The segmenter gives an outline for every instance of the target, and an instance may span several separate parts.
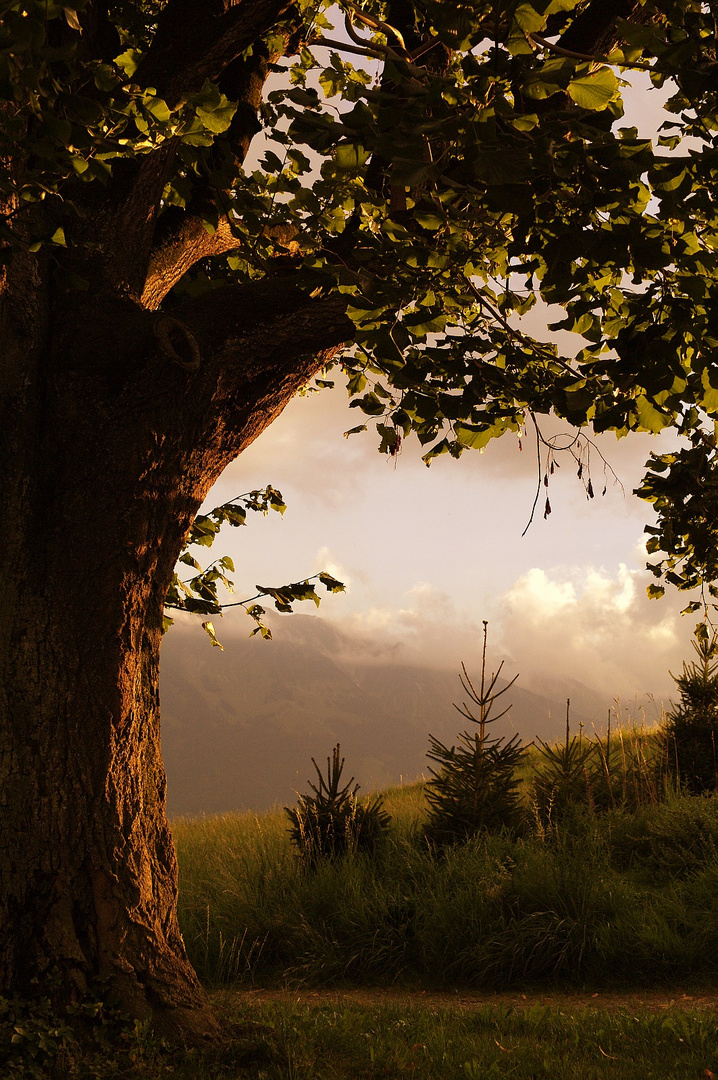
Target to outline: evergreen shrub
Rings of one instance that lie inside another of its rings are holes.
[[[534,742],[538,755],[531,787],[533,810],[542,831],[562,820],[578,805],[589,805],[591,800],[592,782],[596,765],[596,743],[570,734],[570,701],[567,701],[566,738],[563,744],[550,745],[537,737]]]
[[[526,823],[526,812],[520,796],[520,781],[516,772],[526,754],[517,734],[507,741],[505,737],[491,737],[489,727],[508,713],[510,706],[496,716],[490,716],[495,703],[516,681],[517,675],[502,689],[496,690],[497,683],[503,664],[487,680],[486,671],[487,625],[485,621],[480,689],[476,689],[463,664],[460,679],[464,690],[477,712],[468,704],[454,705],[458,712],[476,726],[473,731],[464,731],[458,736],[456,745],[448,747],[431,734],[428,755],[440,768],[430,767],[431,778],[426,787],[428,814],[425,834],[428,840],[440,848],[465,840],[482,832],[517,831]]]
[[[390,819],[383,807],[382,796],[375,796],[364,802],[357,800],[358,783],[351,789],[354,777],[341,787],[341,779],[345,759],[340,757],[340,744],[336,745],[327,763],[326,779],[312,757],[312,762],[317,773],[318,785],[308,781],[313,794],[299,795],[297,807],[284,807],[290,822],[290,837],[302,863],[308,867],[315,867],[320,861],[333,857],[341,857],[357,851],[372,853],[389,828]]]
[[[718,774],[718,637],[715,632],[710,635],[702,622],[696,629],[693,647],[698,656],[698,662],[684,663],[682,675],[673,677],[680,694],[680,701],[668,716],[665,731],[666,768],[669,775],[685,793],[699,794],[716,790]]]

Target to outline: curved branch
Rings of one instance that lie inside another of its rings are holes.
[[[611,64],[615,62],[608,57],[583,53],[564,48],[557,44],[550,41],[535,32],[528,35],[530,40],[550,52],[560,56],[601,64]],[[639,61],[617,63],[616,66],[649,71],[654,70],[654,65]]]
[[[369,43],[364,47],[360,48],[352,44],[320,36],[314,36],[308,40],[307,45],[320,46],[369,58],[383,60],[384,58],[383,54],[373,50]]]
[[[246,284],[225,286],[186,301],[173,310],[173,314],[186,330],[196,337],[203,356],[211,357],[201,369],[216,381],[219,372],[221,382],[230,385],[234,366],[246,368],[248,358],[254,355],[258,373],[270,369],[277,361],[287,365],[300,357],[334,350],[353,339],[356,327],[346,314],[346,298],[339,293],[323,297],[312,297],[288,279],[266,279]],[[217,392],[221,394],[222,386],[216,385]]]
[[[236,248],[240,242],[234,234],[228,218],[221,219],[212,236],[208,233],[201,218],[187,215],[182,218],[175,229],[163,237],[152,252],[141,300],[143,306],[151,310],[157,309],[164,298],[194,264],[204,258],[225,253]]]
[[[178,223],[161,236],[152,253],[141,298],[142,305],[149,310],[156,310],[167,295],[190,269],[202,259],[223,254],[238,249],[245,240],[236,235],[228,217],[222,218],[210,236],[201,217],[190,215],[182,215]],[[265,235],[270,237],[281,246],[287,247],[296,236],[297,230],[293,225],[276,225],[265,230]]]
[[[187,94],[200,89],[206,80],[214,81],[237,107],[230,129],[219,137],[225,146],[229,143],[238,171],[254,134],[261,128],[256,117],[269,66],[279,53],[269,54],[261,39],[290,6],[289,0],[245,0],[241,4],[228,0],[169,0],[162,14],[152,42],[132,79],[142,86],[151,86],[173,107]],[[105,191],[102,211],[93,206],[92,229],[103,241],[105,287],[120,289],[138,298],[147,292],[146,306],[156,307],[178,276],[164,290],[159,275],[173,266],[188,268],[201,257],[231,249],[229,224],[221,225],[215,238],[203,237],[194,207],[190,206],[186,220],[173,221],[174,235],[161,238],[157,251],[152,251],[164,187],[172,168],[179,143],[172,138],[136,161],[118,164]],[[250,57],[242,56],[249,46],[255,46]],[[288,45],[290,29],[283,36]]]
[[[356,17],[362,22],[374,29],[378,30],[384,33],[387,37],[391,35],[395,37],[403,51],[408,52],[402,33],[396,28],[381,20],[372,17],[365,13],[355,4],[347,0],[348,6]]]
[[[237,4],[230,0],[169,0],[160,19],[153,43],[137,69],[134,78],[142,86],[153,86],[171,107],[184,95],[199,90],[207,79],[214,81],[229,64],[270,30],[291,6],[291,0],[254,0]]]

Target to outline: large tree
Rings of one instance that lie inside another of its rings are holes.
[[[5,553],[0,616],[0,993],[73,1000],[98,987],[123,1009],[179,1029],[208,1024],[201,990],[186,957],[176,919],[176,862],[167,821],[159,732],[158,667],[164,600],[193,517],[222,469],[270,424],[294,393],[330,364],[342,364],[358,409],[376,421],[383,452],[394,453],[413,430],[430,456],[472,448],[551,410],[575,425],[625,432],[674,426],[694,437],[690,450],[713,460],[707,419],[718,410],[716,250],[716,34],[712,6],[688,0],[362,1],[329,9],[325,0],[0,0],[1,507]],[[621,122],[621,75],[636,69],[658,90],[671,79],[671,124],[657,144]],[[539,298],[565,308],[559,325],[580,335],[575,354],[526,335],[519,318]],[[693,551],[685,531],[668,571],[685,584]],[[251,141],[262,132],[259,163],[244,168]],[[670,477],[677,461],[663,460],[651,483]],[[675,510],[667,489],[646,494]]]

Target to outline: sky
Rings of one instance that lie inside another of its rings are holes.
[[[247,527],[221,533],[211,554],[229,554],[235,559],[237,600],[252,596],[255,584],[279,586],[325,569],[347,584],[346,594],[326,594],[316,615],[389,651],[399,641],[418,664],[455,667],[478,656],[482,620],[488,620],[492,655],[521,672],[523,685],[539,685],[542,679],[575,679],[628,700],[636,693],[667,697],[673,686],[668,670],[678,670],[689,651],[695,618],[678,616],[687,599],[676,593],[662,601],[648,600],[643,530],[652,508],[632,494],[649,453],[666,448],[667,438],[635,434],[619,441],[609,434],[598,443],[621,483],[609,479],[604,497],[602,465],[594,453],[594,500],[588,499],[573,462],[567,459],[551,480],[552,514],[544,520],[541,506],[524,536],[538,481],[533,437],[504,436],[481,453],[467,451],[458,461],[443,455],[428,468],[421,461],[419,444],[409,439],[396,461],[379,454],[373,430],[346,438],[342,434],[356,423],[357,412],[349,408],[346,391],[338,379],[336,388],[295,398],[276,422],[225,472],[208,499],[209,506],[270,483],[281,490],[288,505],[285,515],[251,515]],[[215,622],[219,636],[251,630],[253,624],[239,607]],[[297,610],[315,612],[304,603]]]
[[[591,454],[595,498],[590,501],[568,455],[550,481],[551,516],[543,519],[543,495],[530,529],[524,534],[537,488],[536,451],[532,435],[505,435],[481,452],[467,451],[458,462],[445,455],[425,467],[418,442],[409,438],[397,460],[380,455],[374,430],[346,438],[342,433],[367,418],[350,407],[340,375],[335,388],[295,398],[276,422],[226,471],[208,498],[207,507],[270,483],[281,490],[289,507],[285,515],[252,516],[247,528],[222,532],[211,555],[230,554],[236,563],[237,599],[252,596],[256,584],[279,586],[325,569],[347,584],[346,594],[326,596],[317,615],[388,652],[400,642],[417,663],[446,668],[479,657],[482,620],[488,620],[492,656],[506,660],[506,671],[520,671],[523,685],[537,687],[545,680],[575,679],[629,702],[638,694],[666,701],[675,687],[669,671],[680,672],[682,659],[688,659],[696,617],[678,615],[688,598],[669,588],[665,600],[648,600],[644,525],[653,520],[650,506],[633,495],[649,453],[671,449],[673,434],[602,436],[596,443],[620,481],[608,474],[606,495],[600,456]],[[636,125],[643,136],[654,134],[664,117],[662,102],[668,94],[649,90],[639,74],[625,95],[625,126]],[[220,639],[253,627],[239,607],[215,622]],[[538,336],[555,313],[533,309],[527,328]],[[548,426],[545,434],[565,429]]]

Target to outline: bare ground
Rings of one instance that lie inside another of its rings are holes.
[[[282,990],[270,989],[232,990],[217,994],[217,1000],[236,1003],[277,1003],[313,1005],[336,1005],[420,1007],[435,1010],[473,1010],[487,1006],[522,1008],[543,1005],[565,1011],[592,1009],[659,1012],[676,1009],[689,1011],[702,1010],[718,1010],[718,988],[704,989],[688,993],[680,989],[587,992],[531,991],[524,993],[483,993],[466,991],[440,992],[383,988],[348,990]]]

